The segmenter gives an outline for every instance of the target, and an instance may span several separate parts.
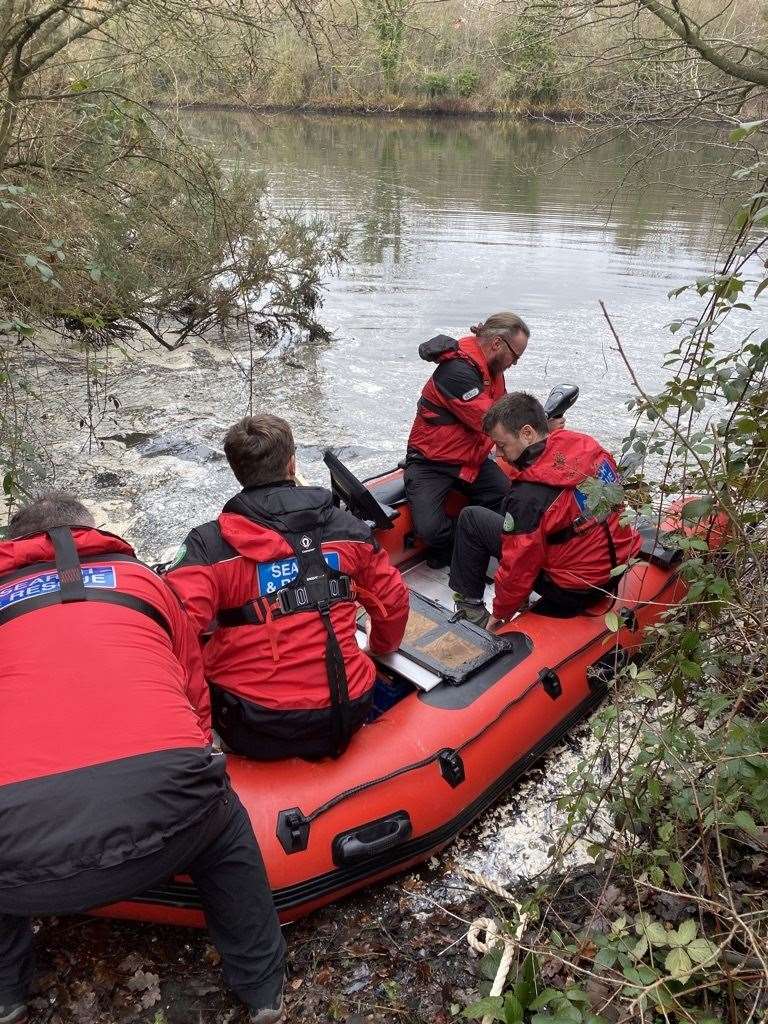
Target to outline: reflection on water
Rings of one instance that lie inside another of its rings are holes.
[[[230,157],[267,172],[273,198],[285,208],[316,214],[352,228],[350,262],[330,284],[324,315],[337,340],[319,359],[317,404],[329,413],[335,435],[327,440],[347,444],[364,435],[368,444],[392,455],[401,453],[420,385],[430,369],[415,356],[418,344],[434,332],[459,333],[496,309],[518,310],[533,328],[532,341],[522,365],[508,375],[508,384],[544,393],[555,380],[573,380],[582,387],[582,397],[570,420],[574,426],[597,431],[611,445],[619,442],[627,423],[622,401],[628,392],[627,373],[612,345],[598,302],[604,299],[622,336],[628,356],[651,387],[661,383],[659,354],[670,346],[665,324],[692,306],[689,298],[670,305],[667,291],[704,273],[713,263],[724,226],[720,212],[684,191],[698,175],[696,153],[674,152],[644,169],[647,187],[617,189],[634,153],[616,143],[567,162],[557,151],[577,146],[580,135],[573,129],[513,123],[280,116],[275,118],[228,115],[195,115],[195,132],[225,146]]]
[[[276,206],[318,216],[351,230],[350,260],[329,283],[323,319],[335,335],[331,343],[295,344],[288,354],[260,365],[254,384],[254,406],[285,415],[295,426],[304,475],[319,482],[326,479],[320,456],[325,445],[341,447],[362,476],[394,463],[402,456],[418,393],[431,368],[416,357],[419,343],[436,332],[458,334],[496,310],[513,309],[532,325],[532,339],[522,363],[508,373],[508,385],[544,395],[558,380],[578,383],[583,393],[568,419],[573,428],[593,431],[607,444],[617,446],[629,423],[623,402],[629,392],[627,372],[614,348],[597,301],[605,300],[638,374],[652,390],[662,382],[661,353],[671,346],[665,323],[697,308],[691,296],[670,304],[666,292],[712,268],[726,215],[683,190],[700,176],[695,152],[670,154],[643,169],[648,187],[616,189],[635,153],[616,144],[565,162],[560,151],[583,140],[574,129],[493,122],[195,114],[190,117],[193,132],[215,144],[226,159],[266,173]],[[243,365],[215,347],[193,346],[179,354],[156,353],[104,377],[103,394],[120,394],[120,410],[106,400],[97,433],[101,438],[142,431],[153,440],[130,449],[114,441],[86,456],[77,424],[84,411],[83,377],[70,367],[49,372],[49,411],[59,387],[60,411],[51,414],[58,438],[59,479],[84,471],[77,484],[118,474],[120,485],[90,496],[104,501],[105,514],[154,552],[179,539],[190,522],[212,517],[235,486],[224,461],[206,456],[220,447],[224,427],[248,410],[249,384]]]

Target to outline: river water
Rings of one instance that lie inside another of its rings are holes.
[[[573,128],[494,122],[223,116],[207,115],[196,120],[198,132],[211,140],[226,139],[230,157],[266,170],[275,202],[292,211],[301,210],[352,229],[351,259],[329,286],[324,318],[337,340],[314,360],[306,381],[329,442],[371,448],[389,463],[401,456],[419,388],[432,367],[417,359],[417,344],[436,333],[458,334],[496,310],[518,311],[532,328],[532,340],[522,364],[508,375],[508,385],[544,394],[554,382],[573,380],[583,391],[571,425],[596,431],[608,444],[619,444],[629,422],[623,403],[630,391],[626,368],[617,354],[598,302],[604,299],[637,374],[651,387],[661,385],[660,354],[672,345],[665,324],[697,306],[694,298],[668,302],[669,290],[712,269],[728,215],[690,194],[702,178],[697,153],[684,147],[642,167],[643,188],[619,185],[642,154],[628,145],[613,144],[569,160],[592,142]]]
[[[616,448],[631,422],[623,403],[631,393],[628,376],[599,308],[604,299],[637,374],[651,390],[662,383],[661,356],[672,345],[666,323],[697,311],[697,299],[687,296],[670,303],[667,291],[713,270],[729,216],[694,191],[702,184],[698,153],[687,146],[645,164],[630,146],[613,144],[568,160],[566,154],[591,142],[575,128],[484,121],[253,116],[227,113],[193,116],[191,131],[216,145],[228,161],[267,173],[270,198],[279,209],[320,216],[352,233],[349,260],[328,283],[322,320],[334,334],[331,343],[294,344],[260,364],[253,388],[253,407],[279,413],[294,423],[302,472],[312,481],[325,481],[321,450],[333,445],[362,476],[390,466],[402,457],[417,397],[431,367],[417,358],[417,344],[438,332],[458,335],[496,310],[517,310],[530,324],[533,336],[523,361],[508,374],[508,386],[545,395],[555,382],[576,382],[583,392],[568,421]],[[191,524],[213,517],[236,487],[219,452],[224,428],[248,409],[249,385],[232,348],[195,343],[175,354],[149,350],[103,361],[89,393],[84,385],[82,356],[60,350],[39,356],[35,366],[38,393],[46,396],[37,423],[38,451],[31,453],[44,481],[75,486],[96,507],[101,524],[127,536],[148,560],[176,547]],[[537,776],[456,848],[459,859],[504,881],[542,868],[555,819],[552,800],[563,789],[565,772],[583,763],[589,747],[563,748],[549,760],[545,780]],[[640,163],[645,187],[620,187],[628,167]]]
[[[631,422],[624,404],[632,388],[598,304],[604,299],[637,374],[651,390],[662,383],[661,356],[672,344],[666,324],[698,309],[695,296],[668,301],[669,290],[713,269],[728,215],[694,191],[703,184],[699,153],[687,146],[645,163],[638,151],[618,143],[594,149],[585,133],[569,127],[462,120],[265,116],[225,113],[193,115],[191,132],[215,146],[228,164],[266,173],[271,200],[278,209],[320,217],[351,232],[349,259],[328,282],[322,320],[334,334],[331,343],[296,344],[259,364],[253,388],[253,407],[281,413],[295,425],[302,472],[313,481],[325,480],[322,449],[334,446],[364,476],[401,459],[420,388],[433,367],[417,358],[418,344],[435,333],[459,334],[497,310],[517,310],[532,327],[531,342],[521,364],[507,374],[508,386],[544,395],[556,381],[577,382],[582,393],[568,420],[572,427],[593,432],[607,445],[617,447]],[[231,348],[199,343],[171,355],[155,348],[101,362],[96,383],[85,389],[81,357],[70,349],[35,365],[45,412],[38,422],[39,470],[45,480],[76,484],[100,507],[105,522],[126,530],[149,558],[178,543],[190,523],[214,516],[234,483],[219,453],[223,429],[248,409],[249,386],[236,341]],[[631,166],[640,166],[645,187],[620,186]]]

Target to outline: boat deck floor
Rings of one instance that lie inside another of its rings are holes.
[[[426,562],[421,562],[411,568],[404,571],[402,575],[409,589],[439,604],[449,612],[454,612],[454,603],[453,590],[448,583],[449,571],[449,566],[438,569],[433,569],[427,566]],[[489,570],[484,595],[484,599],[487,607],[491,606],[493,599],[493,587],[492,578],[497,565],[496,560],[492,560]]]
[[[448,582],[449,566],[437,569],[430,568],[425,562],[420,562],[410,568],[403,571],[403,577],[410,590],[440,605],[451,616],[455,610],[453,592]],[[404,652],[399,651],[391,654],[375,657],[378,663],[401,677],[406,679],[423,691],[429,691],[442,681],[441,676],[411,660]],[[492,560],[488,570],[488,579],[484,596],[487,608],[491,605],[493,598],[493,589],[492,576],[497,566],[496,560]],[[361,618],[357,641],[364,645],[365,637]]]

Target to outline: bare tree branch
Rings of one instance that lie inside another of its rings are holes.
[[[768,54],[758,50],[766,64],[765,70],[731,59],[717,50],[703,39],[696,29],[692,20],[683,13],[676,0],[674,5],[679,14],[677,19],[657,0],[638,0],[638,3],[660,20],[691,49],[697,52],[703,59],[728,75],[737,79],[757,85],[768,87]]]

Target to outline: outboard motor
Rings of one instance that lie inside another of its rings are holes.
[[[575,402],[579,395],[579,387],[575,385],[565,384],[561,384],[555,386],[544,404],[544,410],[548,419],[558,418],[563,417],[565,413]]]

